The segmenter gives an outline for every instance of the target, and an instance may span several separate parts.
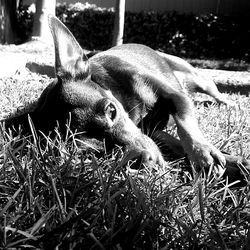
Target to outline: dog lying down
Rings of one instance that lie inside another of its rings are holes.
[[[199,128],[194,113],[194,107],[186,92],[200,91],[214,97],[218,102],[228,103],[213,82],[204,79],[198,75],[190,64],[179,58],[155,51],[143,45],[137,44],[127,44],[115,47],[87,58],[79,44],[69,30],[55,16],[48,16],[51,31],[53,36],[55,49],[55,69],[57,78],[43,92],[34,111],[29,114],[37,130],[47,133],[51,131],[59,124],[61,133],[65,132],[67,122],[70,116],[70,126],[73,131],[85,132],[83,138],[92,143],[105,140],[112,143],[125,146],[128,151],[135,152],[145,164],[154,163],[164,166],[164,160],[161,152],[156,143],[160,142],[165,145],[179,157],[187,156],[189,160],[197,166],[203,168],[209,168],[213,166],[219,173],[226,167],[226,173],[232,182],[240,176],[240,171],[236,164],[241,163],[248,169],[250,164],[245,159],[224,154],[206,140]],[[22,124],[25,131],[29,126],[27,114],[5,120],[6,129]],[[179,140],[174,138],[163,131],[169,120],[171,114],[176,124]],[[151,138],[142,132],[147,131]]]

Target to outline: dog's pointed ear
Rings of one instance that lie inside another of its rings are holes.
[[[55,52],[55,68],[57,76],[61,77],[65,76],[69,76],[73,77],[80,76],[84,78],[88,75],[89,69],[88,64],[88,60],[82,49],[77,41],[73,35],[63,23],[59,19],[52,15],[48,15],[48,21],[53,38],[54,42]]]

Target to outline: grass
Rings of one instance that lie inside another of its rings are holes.
[[[235,71],[249,71],[250,69],[250,63],[243,60],[229,59],[222,60],[206,59],[187,59],[189,63],[193,65],[194,67],[210,69],[230,70]]]
[[[250,207],[249,186],[237,188],[213,175],[206,179],[204,174],[189,173],[184,160],[169,163],[165,168],[151,167],[149,166],[133,172],[129,167],[131,162],[123,164],[124,151],[118,147],[108,154],[95,155],[90,152],[83,152],[74,134],[69,130],[66,140],[62,139],[59,133],[53,140],[44,136],[41,141],[36,135],[34,128],[32,135],[23,139],[6,134],[0,138],[0,249],[7,249],[198,249],[248,249],[250,242]],[[250,140],[250,108],[249,97],[235,94],[227,97],[236,103],[236,107],[228,107],[212,104],[207,107],[203,102],[203,96],[196,96],[194,100],[199,100],[197,106],[197,115],[202,130],[207,138],[222,150],[249,158]],[[20,76],[4,79],[0,83],[0,116],[5,117],[19,106],[25,106],[37,98],[50,79],[34,75],[21,78]]]

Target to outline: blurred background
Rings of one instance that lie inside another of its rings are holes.
[[[141,43],[164,52],[191,59],[204,59],[227,60],[237,64],[235,68],[243,66],[250,61],[250,27],[249,23],[250,9],[250,0],[158,0],[154,1],[146,0],[120,0],[125,6],[124,13],[124,23],[118,27],[123,27],[121,38],[124,43]],[[115,14],[118,10],[119,0],[94,0],[90,1],[60,0],[0,0],[1,13],[0,18],[1,23],[0,34],[0,44],[20,44],[29,40],[33,37],[42,37],[47,40],[46,36],[50,36],[47,25],[44,20],[44,13],[55,13],[66,25],[72,32],[84,49],[89,50],[104,50],[114,45],[114,30]],[[225,63],[221,63],[218,67],[225,67]]]

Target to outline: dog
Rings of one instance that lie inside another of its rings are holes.
[[[52,131],[58,124],[62,133],[66,131],[66,125],[69,120],[71,131],[84,132],[82,136],[87,140],[99,142],[105,140],[116,144],[123,145],[126,149],[139,155],[145,164],[156,164],[163,166],[165,161],[159,148],[154,140],[164,143],[180,157],[186,155],[190,161],[197,166],[207,169],[212,166],[219,172],[224,172],[224,167],[229,168],[237,163],[239,159],[222,153],[204,138],[194,114],[194,106],[187,92],[199,91],[212,96],[220,102],[228,102],[219,91],[213,81],[207,81],[200,77],[192,66],[180,58],[156,51],[146,46],[138,44],[124,44],[99,53],[94,54],[88,58],[70,31],[55,17],[50,15],[48,19],[54,42],[55,52],[55,68],[56,78],[42,93],[34,111],[29,114],[36,129],[45,133]],[[167,124],[171,114],[176,124],[180,141],[163,131]],[[6,120],[6,128],[21,123],[24,127],[28,127],[27,115]],[[246,166],[249,162],[240,159]],[[147,131],[147,135],[142,131]]]

